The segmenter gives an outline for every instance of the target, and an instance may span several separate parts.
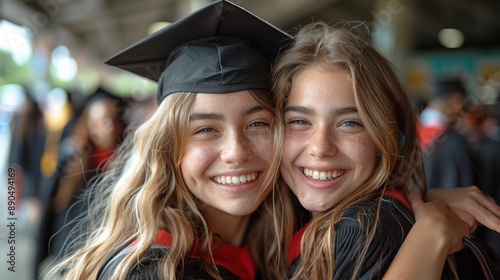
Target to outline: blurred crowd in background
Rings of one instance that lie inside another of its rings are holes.
[[[31,38],[22,28],[1,20],[0,27],[3,38],[12,37],[13,31],[21,39],[26,40],[22,45],[28,44],[26,48],[8,48],[0,43],[0,169],[1,182],[15,182],[15,208],[11,216],[8,210],[8,196],[7,187],[0,195],[0,236],[2,252],[6,252],[10,245],[14,245],[16,253],[15,279],[37,279],[43,272],[45,268],[60,251],[73,223],[68,223],[85,211],[85,206],[78,202],[78,197],[87,186],[92,177],[105,169],[106,163],[125,136],[148,118],[156,109],[155,83],[139,79],[128,73],[117,74],[101,62],[95,62],[72,52],[67,47],[54,45],[50,37],[40,34]],[[9,217],[16,217],[15,230],[11,231],[6,225]],[[17,243],[8,243],[8,236]],[[2,269],[7,264],[2,260]],[[6,31],[11,36],[4,36]]]

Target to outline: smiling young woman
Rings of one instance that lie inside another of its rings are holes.
[[[438,279],[443,275],[454,279],[447,266],[443,271],[447,255],[464,248],[463,238],[470,235],[469,228],[442,202],[423,203],[416,194],[408,195],[410,180],[416,176],[421,159],[417,133],[417,117],[409,95],[388,60],[366,42],[346,28],[335,28],[319,22],[304,26],[295,37],[294,41],[280,56],[273,69],[273,78],[280,119],[285,134],[281,167],[282,185],[288,186],[301,206],[295,210],[299,218],[289,235],[295,234],[289,248],[290,263],[289,278],[295,279]],[[484,198],[492,212],[492,225],[498,220],[498,206]],[[413,226],[413,209],[418,219]]]
[[[94,195],[99,198],[92,207],[88,234],[74,240],[84,242],[52,272],[70,279],[187,279],[281,279],[286,272],[286,260],[281,254],[287,243],[275,225],[282,221],[287,213],[274,211],[290,204],[290,197],[281,195],[279,188],[273,189],[280,162],[282,135],[275,127],[275,105],[271,94],[269,76],[272,62],[289,36],[230,2],[218,1],[144,39],[111,58],[108,63],[158,81],[158,107],[154,114],[125,141],[111,167],[98,183]],[[203,28],[198,28],[200,20],[204,22]],[[158,73],[150,69],[162,69]]]

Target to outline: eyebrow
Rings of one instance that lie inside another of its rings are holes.
[[[224,118],[225,117],[221,114],[217,113],[194,113],[189,116],[189,122],[191,122],[199,120],[223,120]],[[257,112],[266,111],[266,110],[262,105],[257,105],[247,110],[242,112],[242,117],[245,117],[249,115],[257,113]]]
[[[220,114],[214,113],[194,113],[189,116],[189,122],[191,122],[199,120],[222,120],[223,118],[224,117]]]
[[[316,114],[316,110],[313,108],[301,106],[289,106],[285,108],[285,113],[292,112],[308,115],[312,115],[311,116]],[[342,107],[340,108],[336,108],[332,110],[331,115],[334,116],[338,116],[345,115],[353,113],[358,113],[358,111],[357,107]]]
[[[312,108],[310,108],[302,106],[287,106],[284,111],[285,113],[292,112],[299,113],[307,115],[314,115],[316,111]]]

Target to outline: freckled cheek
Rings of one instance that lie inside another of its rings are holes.
[[[265,161],[270,163],[272,161],[273,151],[274,150],[273,141],[271,138],[264,138],[253,142],[251,149],[262,158],[266,160]]]
[[[363,137],[362,144],[366,149],[370,149],[371,150],[375,153],[377,148],[376,147],[375,143],[373,141],[370,137],[366,136],[367,137]]]
[[[184,155],[182,163],[183,171],[184,173],[184,169],[189,170],[188,172],[192,173],[194,172],[199,174],[197,175],[202,175],[205,170],[216,160],[217,155],[215,147],[210,147],[206,146],[200,147],[192,146],[188,146]]]
[[[358,145],[364,148],[369,148],[374,147],[374,143],[368,135],[354,135],[356,136],[346,138],[346,141],[351,145]]]
[[[283,149],[284,157],[288,157],[289,158],[293,157],[294,154],[298,154],[299,153],[307,147],[308,141],[310,137],[306,137],[303,133],[286,133],[285,136]]]
[[[301,143],[295,139],[290,139],[286,141],[285,140],[285,144],[283,148],[283,154],[280,169],[281,174],[289,185],[296,185],[294,179],[296,175],[296,167],[295,165],[297,161],[304,153],[306,149],[305,145],[306,141]]]
[[[357,137],[354,137],[350,143],[351,147],[356,147],[359,152],[359,156],[363,158],[367,158],[376,157],[377,148],[376,148],[375,144],[371,139],[369,136],[365,135]]]

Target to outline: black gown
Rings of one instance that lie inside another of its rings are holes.
[[[362,261],[361,269],[356,279],[382,279],[415,221],[409,203],[400,192],[389,191],[382,198],[380,217],[380,225],[373,241],[370,245],[366,255]],[[368,227],[372,227],[380,197],[361,205],[356,205],[349,208],[343,213],[341,220],[335,227],[335,255],[334,268],[335,274],[333,279],[344,280],[350,279],[354,272],[355,265],[359,259],[358,247],[366,238],[366,231],[362,230],[359,222],[354,219],[361,216],[361,222]],[[500,260],[488,246],[479,240],[469,239],[470,243],[474,249],[469,246],[451,255],[450,259],[453,265],[448,262],[444,265],[441,280],[471,279],[500,279]],[[289,251],[291,264],[289,276],[293,275],[301,259],[300,244],[303,234],[308,226],[307,224],[298,231],[294,237]],[[415,262],[420,261],[415,258]],[[455,272],[452,267],[456,268]]]
[[[363,261],[358,279],[381,279],[391,263],[412,226],[412,221],[413,217],[410,211],[410,207],[408,203],[401,193],[397,192],[391,192],[391,195],[384,195],[382,199],[381,208],[379,229],[374,239],[371,244]],[[335,254],[334,268],[335,274],[333,279],[349,279],[353,275],[355,266],[359,256],[357,248],[362,242],[366,240],[366,232],[355,218],[359,215],[364,225],[371,228],[375,219],[376,212],[380,197],[363,205],[356,205],[349,208],[344,212],[341,219],[335,226]],[[291,270],[289,277],[295,271],[300,261],[300,241],[304,232],[308,225],[299,230],[294,237],[290,249]],[[401,212],[402,208],[406,213]],[[399,207],[394,206],[399,203]]]
[[[451,188],[471,186],[475,184],[475,179],[474,172],[476,167],[474,166],[470,149],[464,136],[452,129],[447,129],[430,145],[423,150],[423,158],[427,184],[428,188]]]
[[[222,279],[234,279],[249,280],[258,278],[257,268],[251,257],[248,247],[237,247],[221,243],[213,253],[214,262]],[[139,263],[132,268],[127,279],[144,279],[159,280],[162,278],[158,274],[159,263],[163,256],[168,253],[171,242],[171,235],[165,231],[159,231],[156,240],[154,244],[141,259]],[[215,279],[202,269],[203,260],[200,255],[199,247],[195,245],[184,261],[183,269],[177,269],[177,274],[176,279],[196,280],[201,279]],[[137,240],[134,241],[120,248],[110,255],[99,273],[98,280],[105,280],[110,279],[117,267],[129,253],[133,250],[137,243]],[[211,263],[209,257],[205,257],[206,262]]]

